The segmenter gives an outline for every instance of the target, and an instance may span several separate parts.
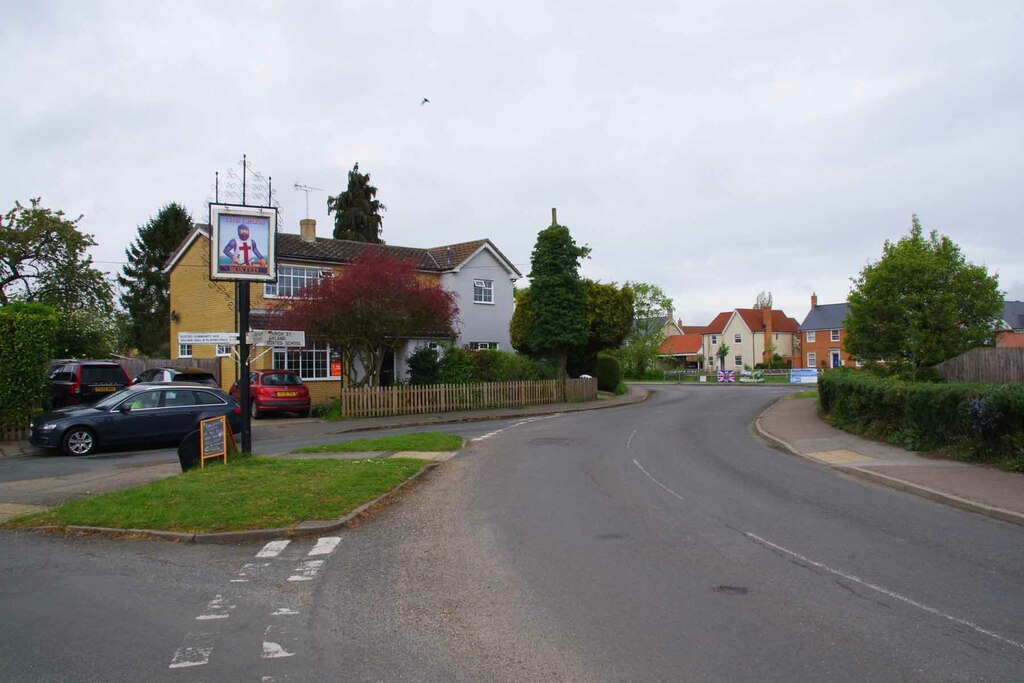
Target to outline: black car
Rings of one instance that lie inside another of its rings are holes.
[[[52,364],[48,378],[50,405],[56,408],[73,405],[84,405],[93,403],[122,389],[131,383],[130,377],[121,365],[114,361],[86,360],[77,360],[71,359]]]
[[[189,433],[197,429],[201,420],[226,415],[233,432],[241,431],[241,409],[237,403],[220,389],[199,384],[175,383],[133,385],[109,396],[90,406],[71,406],[49,412],[35,418],[31,423],[29,440],[35,446],[62,450],[67,455],[79,456],[91,454],[101,446],[149,446],[155,443],[176,443]]]
[[[206,370],[192,367],[180,368],[163,367],[165,368],[151,368],[141,373],[133,380],[132,384],[162,382],[194,382],[215,387],[220,386],[214,374]]]

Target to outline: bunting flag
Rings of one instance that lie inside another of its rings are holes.
[[[717,381],[720,383],[735,383],[735,371],[731,370],[719,370],[717,374]]]

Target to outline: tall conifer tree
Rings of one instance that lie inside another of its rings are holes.
[[[370,175],[360,173],[358,162],[348,174],[348,185],[346,190],[337,196],[329,196],[327,201],[328,212],[335,214],[334,238],[370,243],[381,243],[382,219],[381,213],[387,208],[376,199],[377,188],[369,184]]]

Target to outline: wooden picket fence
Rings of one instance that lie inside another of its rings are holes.
[[[340,392],[341,414],[346,417],[375,417],[494,408],[505,408],[573,401],[595,400],[597,396],[597,379],[569,379],[564,384],[558,380],[480,383],[476,384],[448,384],[349,389]]]

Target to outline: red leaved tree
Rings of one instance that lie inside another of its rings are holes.
[[[311,335],[322,337],[341,352],[350,386],[378,386],[382,363],[388,350],[397,350],[411,338],[453,337],[458,313],[455,295],[420,275],[411,261],[396,258],[379,248],[369,248],[335,276],[322,278],[303,290],[298,299],[278,307],[276,314],[284,329],[302,330]],[[366,373],[361,377],[357,375],[356,360]]]

